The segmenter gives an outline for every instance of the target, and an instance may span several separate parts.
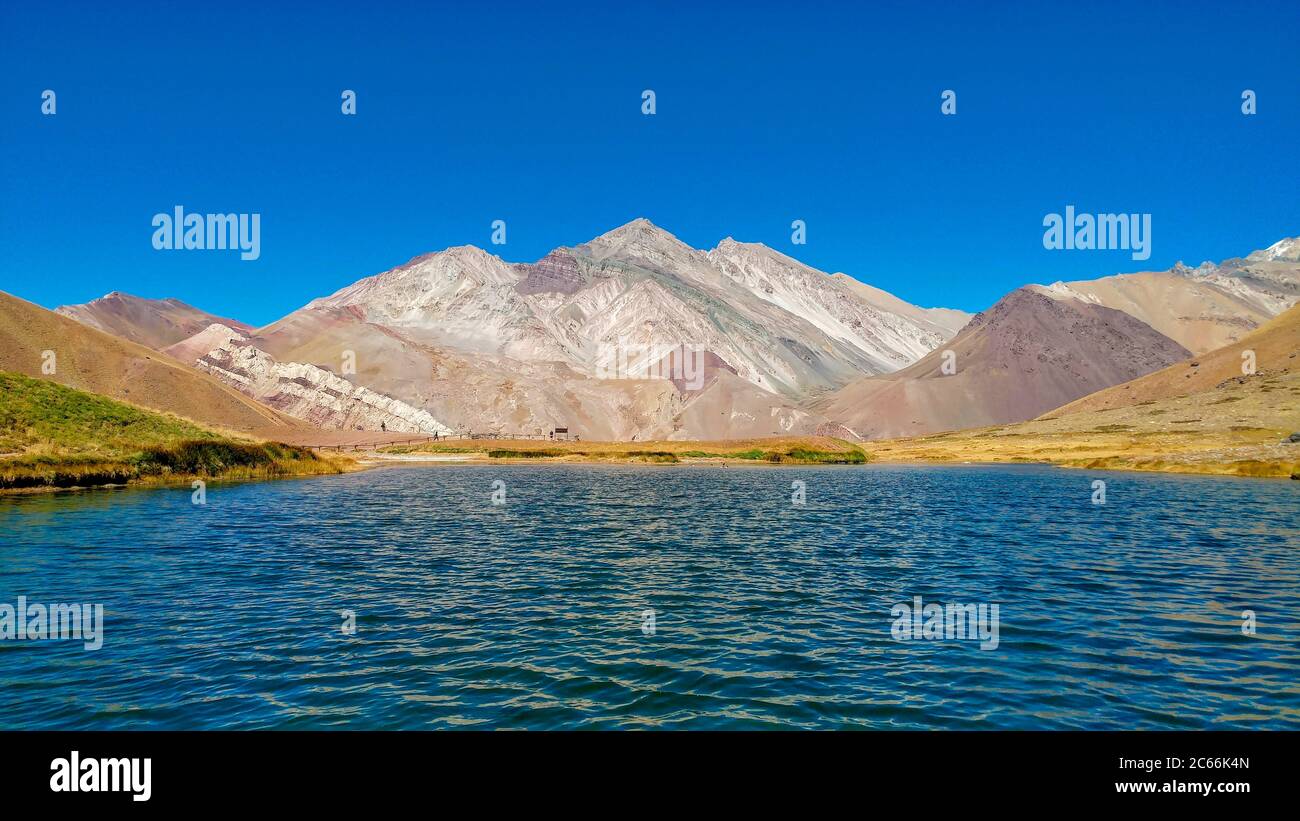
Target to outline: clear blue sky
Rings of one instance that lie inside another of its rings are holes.
[[[266,323],[347,283],[449,245],[477,244],[512,260],[534,260],[554,246],[576,244],[637,216],[646,216],[694,246],[708,248],[725,236],[766,243],[826,271],[844,271],[914,302],[980,310],[1023,282],[1089,277],[1239,255],[1300,232],[1300,2],[894,3],[524,3],[314,4],[290,12],[266,3],[175,4],[19,2],[0,3],[0,288],[49,307],[122,290],[150,297],[170,296],[255,324]],[[178,204],[195,211],[260,212],[262,258],[245,263],[233,252],[165,252],[152,249],[152,216]],[[1154,250],[1148,263],[1133,262],[1127,252],[1044,251],[1042,218],[1071,204],[1083,211],[1151,212]],[[957,117],[938,113],[943,89],[958,91]],[[358,91],[358,116],[340,114],[340,92]],[[790,246],[792,219],[807,221],[808,245]],[[490,246],[492,220],[507,220],[508,245]],[[1240,94],[1255,89],[1259,114],[1242,116]],[[641,91],[657,91],[657,115],[641,115]],[[57,115],[40,114],[41,91],[57,92]]]

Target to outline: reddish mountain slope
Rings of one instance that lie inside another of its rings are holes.
[[[1188,357],[1189,351],[1124,312],[1070,298],[1053,298],[1035,287],[1014,290],[986,312],[977,315],[952,341],[895,374],[862,379],[813,403],[810,409],[865,439],[889,438],[1022,421],[1109,386],[1124,382]],[[944,374],[945,352],[952,352],[955,374]]]
[[[210,314],[174,299],[147,299],[115,291],[85,304],[60,306],[55,313],[67,316],[91,327],[157,350],[162,349],[193,336],[214,323],[219,323],[246,333],[254,330],[244,323]]]

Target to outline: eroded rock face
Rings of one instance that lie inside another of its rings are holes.
[[[232,331],[223,338],[216,347],[196,360],[195,366],[269,406],[325,429],[352,429],[379,430],[381,425],[390,431],[446,434],[452,431],[425,411],[353,383],[325,369],[306,363],[280,362],[252,345],[243,336]]]
[[[555,293],[564,294],[572,294],[582,289],[587,282],[574,255],[562,250],[556,250],[548,254],[536,263],[528,264],[517,264],[516,269],[524,276],[515,288],[521,294]]]
[[[954,322],[876,291],[870,300],[837,279],[760,245],[725,241],[714,251],[696,250],[646,220],[637,220],[575,247],[556,249],[536,263],[513,264],[469,245],[419,257],[387,272],[358,281],[259,330],[250,341],[282,362],[336,362],[345,350],[356,354],[358,383],[424,410],[457,430],[536,434],[560,426],[592,439],[725,438],[809,431],[824,420],[799,407],[802,401],[869,373],[886,373],[906,365],[949,338],[968,317],[958,311]],[[675,349],[702,366],[676,379],[671,357],[656,377],[645,370]]]

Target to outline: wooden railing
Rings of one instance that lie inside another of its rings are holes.
[[[432,437],[419,437],[419,438],[395,440],[332,444],[311,444],[302,446],[318,450],[342,452],[346,450],[356,451],[378,447],[407,444],[432,441]]]

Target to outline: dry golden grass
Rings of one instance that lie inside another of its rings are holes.
[[[672,463],[711,460],[803,464],[863,463],[869,459],[861,448],[847,441],[828,437],[784,436],[733,440],[616,442],[488,439],[478,440],[447,440],[408,446],[393,446],[380,449],[384,454],[466,454],[475,459],[534,461],[599,461]]]
[[[867,446],[874,458],[882,461],[1041,462],[1077,467],[1250,476],[1283,477],[1300,475],[1300,444],[1282,444],[1289,435],[1300,430],[1300,373],[1271,373],[1231,380],[1221,387],[1206,392],[1106,410],[1045,417],[1024,423],[871,443]]]

